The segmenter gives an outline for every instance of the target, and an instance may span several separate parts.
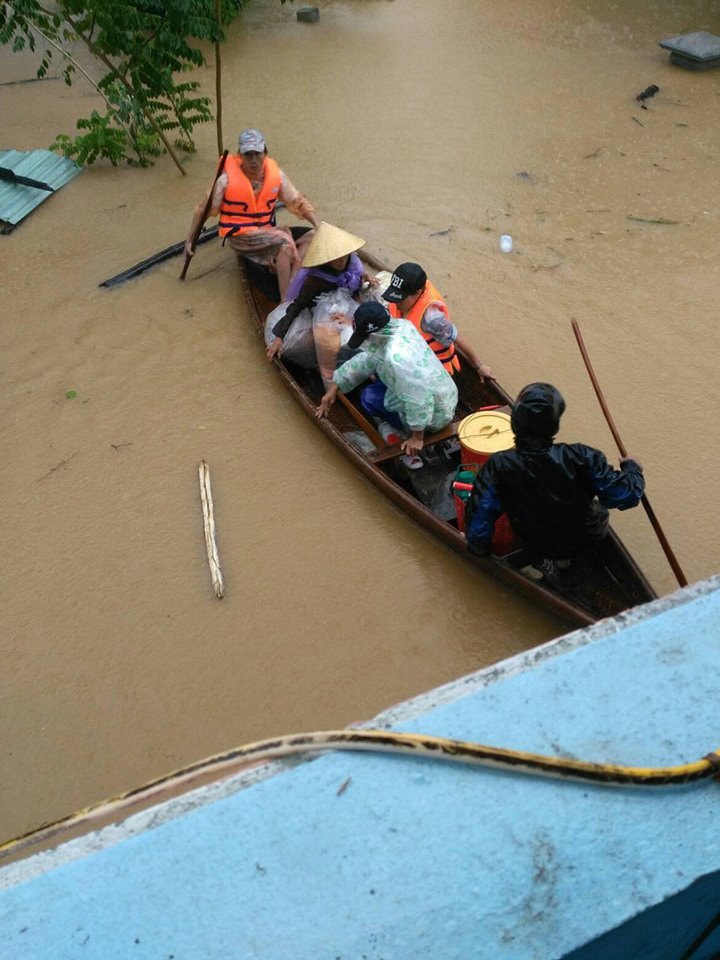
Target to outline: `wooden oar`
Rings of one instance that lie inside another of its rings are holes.
[[[214,180],[210,190],[201,218],[191,239],[191,254],[186,254],[184,265],[181,273],[179,279],[184,280],[191,260],[194,253],[198,238],[211,209],[214,190],[216,184],[224,169],[225,164],[229,151],[225,150],[220,158]]]
[[[579,348],[599,402],[607,423],[612,433],[621,456],[627,457],[627,451],[614,423],[594,372],[576,319],[572,319],[572,326]],[[667,540],[647,497],[643,495],[641,501],[644,508],[664,552],[680,586],[687,586],[688,582]]]
[[[342,391],[338,390],[337,396],[355,421],[377,448],[385,447],[386,443],[375,427],[355,406],[346,396]]]

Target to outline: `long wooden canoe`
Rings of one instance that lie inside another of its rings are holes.
[[[520,549],[501,557],[479,558],[469,552],[463,534],[459,531],[451,485],[460,462],[460,453],[448,454],[443,441],[455,435],[459,421],[471,412],[489,406],[511,407],[514,399],[494,380],[482,384],[461,352],[462,370],[455,376],[460,398],[454,423],[440,433],[426,436],[423,456],[427,463],[421,470],[409,471],[401,464],[399,445],[381,446],[379,437],[374,446],[357,424],[365,419],[359,403],[359,388],[348,395],[346,404],[336,402],[325,419],[317,420],[315,412],[324,390],[318,370],[306,370],[276,358],[273,362],[286,388],[318,427],[370,481],[420,525],[429,530],[482,571],[511,586],[573,624],[586,625],[653,599],[657,596],[618,536],[612,529],[599,549],[573,561],[571,569],[537,583],[518,571],[528,560]],[[278,302],[277,278],[247,258],[239,257],[241,281],[251,320],[263,338],[266,315]],[[363,250],[361,256],[369,270],[380,271],[388,268]]]

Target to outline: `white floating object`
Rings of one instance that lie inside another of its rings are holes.
[[[500,238],[499,244],[501,252],[508,253],[512,252],[513,246],[513,241],[511,235],[502,235]]]

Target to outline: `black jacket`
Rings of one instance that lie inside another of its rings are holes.
[[[552,558],[565,558],[575,555],[604,536],[608,525],[607,508],[630,509],[638,504],[644,491],[644,479],[641,467],[633,461],[626,461],[619,470],[613,469],[600,451],[586,445],[557,443],[537,438],[517,438],[517,447],[492,455],[477,476],[468,506],[466,537],[474,552],[485,554],[490,552],[494,523],[503,512],[507,512],[512,525],[537,555]]]

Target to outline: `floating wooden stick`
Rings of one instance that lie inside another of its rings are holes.
[[[219,556],[216,539],[212,493],[211,494],[210,474],[208,465],[203,459],[199,466],[199,477],[203,516],[205,540],[208,559],[214,591],[219,600],[224,596],[224,585],[222,573],[220,567]]]
[[[51,475],[51,474],[65,465],[77,455],[80,451],[75,451],[71,456],[61,461],[53,467],[45,474],[42,477],[38,478],[38,482],[46,478]]]
[[[674,220],[661,217],[653,218],[647,218],[633,215],[629,215],[625,218],[630,221],[652,224],[671,225],[679,225],[679,221]]]

